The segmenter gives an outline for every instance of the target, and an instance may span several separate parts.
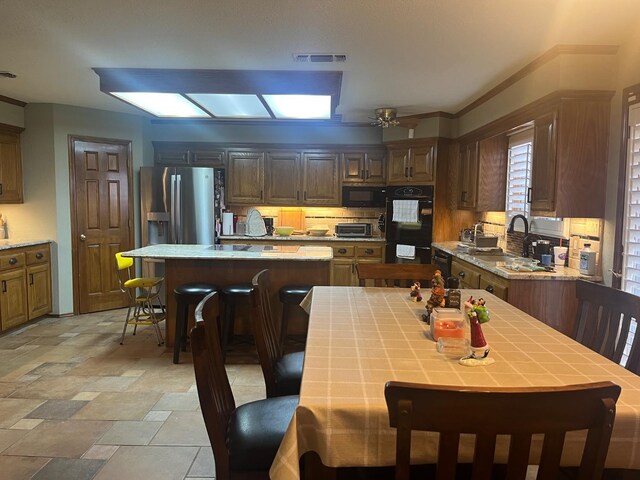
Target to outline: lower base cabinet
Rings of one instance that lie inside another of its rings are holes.
[[[506,279],[481,268],[464,261],[454,258],[451,265],[452,275],[460,280],[460,288],[483,289],[503,300],[508,301],[509,280]]]
[[[50,254],[49,244],[44,244],[30,247],[14,248],[0,251],[0,324],[2,331],[18,326],[28,321],[51,312],[52,306]]]

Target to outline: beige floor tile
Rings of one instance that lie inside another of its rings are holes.
[[[97,377],[89,377],[92,379],[90,385],[92,391],[101,392],[121,392],[126,390],[130,385],[136,381],[136,377],[110,376],[101,376]]]
[[[163,422],[169,417],[172,412],[171,411],[153,410],[152,410],[145,416],[143,420],[146,421],[158,421]]]
[[[104,392],[89,403],[71,418],[78,420],[142,420],[162,395],[159,393],[149,392],[145,393],[135,392]]]
[[[100,355],[102,356],[90,358],[78,365],[68,373],[72,375],[103,376],[120,376],[126,371],[131,369],[135,364],[137,360],[125,359],[120,359]]]
[[[107,460],[120,448],[116,445],[94,445],[85,452],[81,458],[92,459],[100,459]]]
[[[36,457],[12,456],[0,456],[0,472],[2,472],[2,480],[22,480],[29,479],[46,465],[50,460],[50,458]]]
[[[38,426],[39,424],[43,422],[43,419],[31,419],[23,418],[10,427],[10,429],[25,430],[31,430]]]
[[[92,400],[99,396],[101,392],[85,391],[84,392],[80,392],[73,397],[72,400]]]
[[[215,473],[214,458],[211,447],[201,447],[196,458],[188,473],[189,478],[197,477],[198,478],[202,478],[213,477]]]
[[[128,479],[151,478],[166,480],[183,480],[198,451],[198,447],[171,447],[149,446],[122,446],[107,462],[93,480],[101,480]]]
[[[128,388],[127,392],[187,392],[194,381],[195,377],[192,368],[189,374],[177,371],[173,371],[166,369],[159,368],[154,370],[148,370],[135,382]]]
[[[116,421],[110,430],[105,433],[97,443],[98,444],[121,445],[148,445],[161,427],[164,422],[142,421]]]
[[[232,385],[240,385],[261,386],[265,385],[263,374],[259,365],[238,365],[235,370]]]
[[[91,383],[89,377],[69,376],[54,377],[50,376],[40,378],[23,387],[17,389],[11,396],[11,398],[23,398],[56,399],[70,399],[80,392],[88,389],[84,387]]]
[[[199,405],[199,401],[197,393],[165,393],[152,409],[157,410],[186,411],[195,411]]]
[[[181,412],[173,412],[165,422],[151,442],[152,445],[183,445],[206,446],[210,445],[209,439],[207,434],[202,415],[200,412]]]
[[[6,449],[25,436],[29,432],[26,430],[20,430],[0,429],[0,453]]]
[[[0,428],[8,428],[14,425],[14,424],[43,403],[43,400],[32,400],[20,398],[0,398]]]
[[[0,398],[5,398],[9,396],[20,386],[22,386],[17,382],[0,382]]]
[[[258,387],[259,386],[243,385],[233,385],[232,390],[236,404],[237,406],[253,401],[266,398],[266,391],[264,386]]]
[[[82,421],[67,420],[63,421],[45,421],[5,451],[4,454],[12,455],[80,458],[111,426],[113,422],[99,421]]]

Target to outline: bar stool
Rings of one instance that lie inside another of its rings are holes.
[[[286,339],[289,319],[295,307],[299,305],[312,288],[312,286],[306,285],[285,285],[279,289],[279,297],[280,301],[283,305],[281,321],[280,338],[280,343],[282,349]]]
[[[250,296],[253,291],[253,287],[251,283],[241,284],[230,285],[222,288],[221,291],[224,312],[223,315],[221,338],[221,343],[223,355],[226,355],[227,348],[233,337],[235,319],[236,305],[250,302]]]
[[[180,349],[186,351],[189,305],[196,305],[211,293],[219,290],[217,286],[211,284],[197,283],[187,283],[177,286],[174,290],[174,296],[177,304],[176,313],[175,335],[173,351],[173,363],[178,365],[179,361]]]

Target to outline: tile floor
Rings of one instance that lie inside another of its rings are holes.
[[[66,318],[44,318],[23,328],[0,337],[0,473],[2,480],[58,480],[62,479],[89,480],[152,478],[156,480],[214,478],[213,456],[200,411],[190,354],[181,353],[181,365],[172,364],[172,352],[156,344],[152,330],[148,327],[139,328],[136,337],[129,330],[122,347],[119,343],[125,309]],[[237,404],[264,397],[264,381],[254,353],[248,348],[240,347],[228,356],[228,371]]]

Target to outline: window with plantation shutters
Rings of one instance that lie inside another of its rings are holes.
[[[506,219],[508,223],[514,215],[521,214],[528,218],[530,213],[530,205],[528,202],[527,194],[531,185],[533,133],[533,127],[509,137],[508,164],[506,196]]]
[[[627,171],[624,228],[624,255],[622,275],[622,289],[636,295],[640,295],[640,105],[634,105],[629,111],[629,124],[630,128],[627,155]]]

